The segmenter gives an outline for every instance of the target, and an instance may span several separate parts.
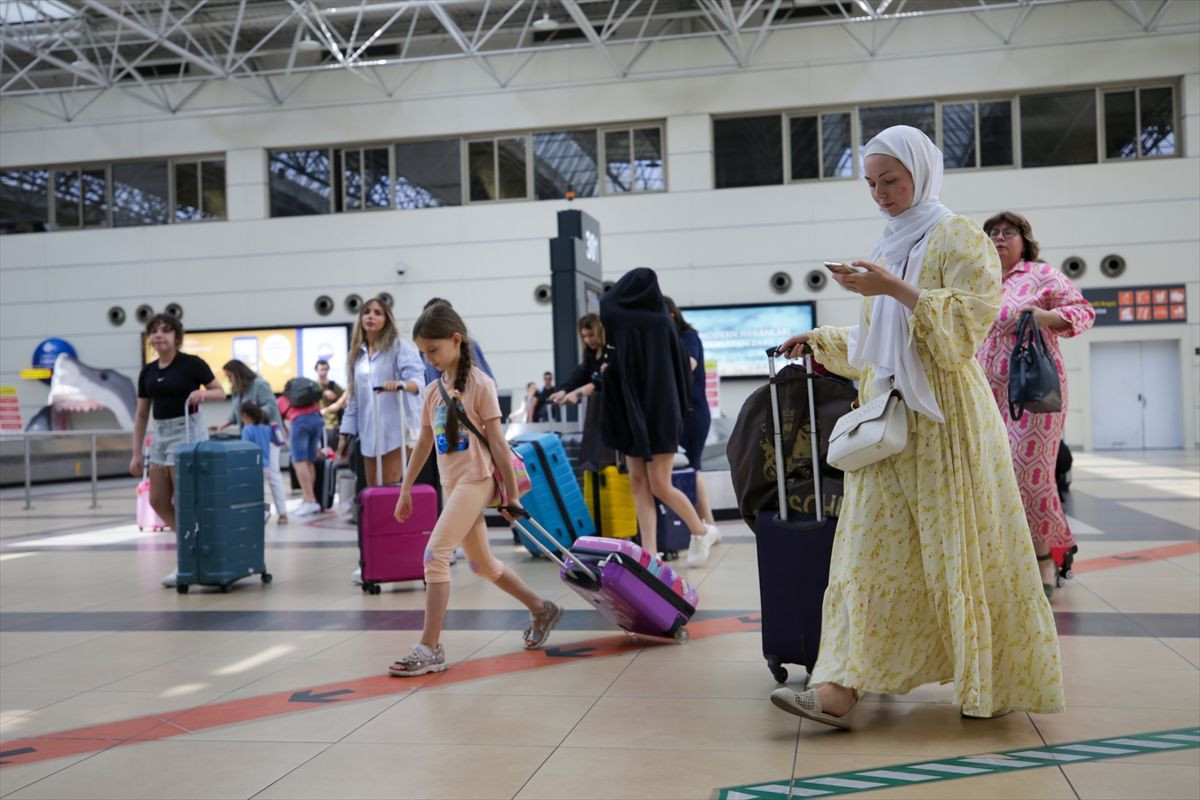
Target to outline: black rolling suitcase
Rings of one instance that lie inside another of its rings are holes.
[[[811,452],[813,456],[813,517],[788,509],[774,351],[768,350],[774,450],[779,503],[778,509],[759,512],[755,526],[762,619],[762,646],[768,667],[778,683],[786,682],[788,674],[783,664],[801,664],[811,674],[816,663],[821,632],[822,611],[837,520],[826,515],[821,498],[821,459],[816,421],[811,354],[805,356]]]

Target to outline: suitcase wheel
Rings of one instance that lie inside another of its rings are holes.
[[[788,671],[783,667],[780,659],[775,656],[767,656],[767,667],[778,684],[786,684],[788,677]]]
[[[187,594],[189,590],[189,586],[186,584],[178,583],[176,586],[177,593],[182,595],[183,594]]]
[[[689,635],[686,627],[680,626],[675,632],[673,636],[675,642],[681,645],[686,643],[689,639]]]
[[[264,584],[268,584],[272,582],[273,576],[269,573],[261,573],[261,582]]]
[[[364,592],[365,591],[372,595],[377,595],[381,594],[382,589],[379,583],[363,583]]]

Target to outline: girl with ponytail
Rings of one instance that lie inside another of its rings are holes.
[[[531,624],[524,632],[524,645],[528,650],[541,646],[561,617],[563,609],[539,595],[490,551],[483,513],[495,490],[493,471],[498,468],[509,496],[508,504],[499,510],[510,521],[521,512],[516,478],[503,430],[495,382],[473,363],[471,343],[463,320],[449,305],[440,303],[427,306],[413,327],[413,339],[430,365],[441,373],[441,378],[425,389],[420,420],[420,432],[405,474],[395,515],[403,523],[412,513],[412,487],[434,446],[443,489],[444,504],[424,555],[424,575],[427,586],[425,616],[421,637],[410,654],[390,665],[389,673],[400,678],[446,670],[445,654],[440,639],[450,593],[450,558],[461,544],[473,571],[519,600],[530,610]]]

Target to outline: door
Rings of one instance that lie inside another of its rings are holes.
[[[1150,449],[1183,448],[1183,440],[1180,355],[1177,341],[1142,341],[1142,382],[1144,402],[1143,427],[1143,448]]]
[[[1114,449],[1181,448],[1183,444],[1181,391],[1178,340],[1093,343],[1090,348],[1093,445],[1096,450]]]

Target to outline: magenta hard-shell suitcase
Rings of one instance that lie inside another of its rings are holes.
[[[380,583],[423,580],[425,551],[438,517],[438,502],[436,490],[432,486],[417,484],[412,488],[413,512],[403,524],[395,519],[395,510],[401,487],[379,485],[368,487],[359,494],[358,533],[363,593],[380,594]],[[381,428],[376,423],[376,481],[382,481]],[[403,471],[407,469],[407,449],[401,446]],[[403,400],[397,395],[401,411],[401,427],[405,425]],[[379,389],[375,389],[374,400],[377,421]]]
[[[631,541],[598,537],[582,537],[576,540],[569,550],[559,546],[559,553],[552,552],[539,537],[531,535],[524,525],[530,524],[548,541],[556,543],[530,515],[513,524],[518,533],[559,564],[562,581],[620,628],[631,633],[671,638],[680,644],[688,640],[686,625],[695,612],[699,600],[696,590],[660,559]]]

